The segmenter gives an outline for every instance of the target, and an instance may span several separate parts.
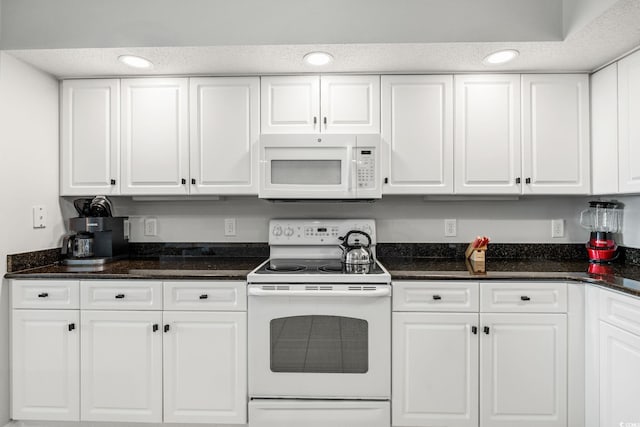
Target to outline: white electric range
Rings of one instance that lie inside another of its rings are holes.
[[[313,423],[335,427],[386,427],[390,426],[391,280],[389,273],[376,261],[364,272],[352,273],[341,264],[340,237],[352,230],[365,231],[371,238],[371,248],[375,255],[376,233],[374,220],[292,220],[271,220],[269,227],[270,259],[248,274],[249,324],[249,422],[252,427],[290,427]]]

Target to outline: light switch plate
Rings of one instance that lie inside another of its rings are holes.
[[[46,226],[47,214],[45,206],[39,205],[37,206],[33,206],[32,211],[33,209],[33,228],[37,229],[38,228],[45,228]]]

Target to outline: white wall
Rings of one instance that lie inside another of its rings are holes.
[[[160,202],[142,202],[123,197],[113,198],[116,214],[130,216],[132,224],[131,241],[140,242],[267,242],[267,223],[270,218],[313,217],[369,217],[377,219],[379,242],[467,242],[480,233],[490,236],[494,242],[509,243],[527,242],[542,243],[578,243],[587,241],[588,233],[577,224],[580,211],[586,207],[588,199],[581,197],[531,197],[518,200],[497,200],[425,201],[421,197],[385,196],[382,200],[372,203],[273,203],[252,198],[230,198],[218,201]],[[158,224],[158,235],[154,237],[143,236],[143,221],[145,217],[156,217]],[[565,219],[565,238],[551,238],[551,219]],[[458,219],[458,237],[444,237],[444,219]],[[224,237],[224,218],[237,218],[237,237]],[[75,215],[69,199],[65,203],[65,216]]]
[[[640,196],[614,196],[609,199],[614,199],[623,203],[624,205],[622,217],[622,237],[618,243],[628,247],[640,248]]]
[[[620,0],[563,0],[563,28],[565,37],[569,36],[573,33],[579,30],[599,16]]]
[[[58,84],[55,79],[0,51],[0,198],[1,202],[0,213],[0,275],[4,276],[6,269],[6,254],[56,247],[64,230],[58,197]],[[9,419],[8,332],[8,284],[4,278],[0,290],[0,426]],[[32,205],[44,205],[48,213],[47,227],[43,229],[32,229]]]

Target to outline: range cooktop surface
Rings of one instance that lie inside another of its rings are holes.
[[[342,274],[349,275],[368,275],[383,274],[385,272],[377,261],[360,271],[354,271],[345,267],[340,259],[270,259],[253,272],[254,274],[289,275],[287,274],[308,275]]]

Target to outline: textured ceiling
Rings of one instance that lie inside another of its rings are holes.
[[[388,73],[487,72],[572,72],[586,72],[591,71],[640,45],[640,0],[620,0],[614,6],[563,41],[531,42],[427,43],[315,44],[278,45],[116,48],[94,49],[48,49],[10,50],[9,53],[58,77],[93,77],[139,75],[195,75],[271,74],[333,72],[356,73],[361,72]],[[500,66],[486,66],[481,62],[485,55],[501,48],[516,48],[522,53],[513,63]],[[137,72],[119,63],[115,58],[124,53],[138,54],[154,61],[154,69]],[[306,52],[317,49],[331,52],[336,59],[328,67],[316,68],[303,64],[302,57]]]

